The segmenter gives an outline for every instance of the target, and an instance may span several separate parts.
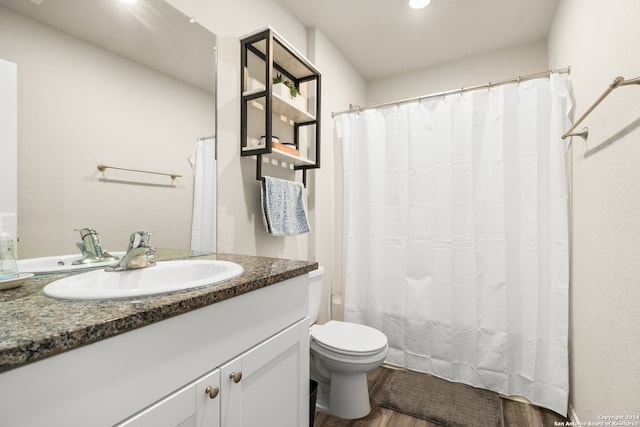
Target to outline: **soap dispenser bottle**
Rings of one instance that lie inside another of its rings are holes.
[[[15,252],[15,244],[9,233],[4,231],[4,217],[0,215],[0,281],[15,279],[19,277]]]

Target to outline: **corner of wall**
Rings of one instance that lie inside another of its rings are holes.
[[[568,412],[568,416],[569,420],[573,422],[576,425],[582,425],[575,410],[575,409],[572,404],[569,404]]]
[[[571,262],[569,347],[570,385],[569,416],[572,421],[578,422],[578,412],[585,424],[598,419],[602,414],[634,414],[640,411],[637,380],[640,376],[638,353],[637,327],[640,315],[628,302],[638,300],[640,293],[636,278],[640,272],[635,249],[640,241],[640,231],[635,224],[640,205],[636,196],[639,190],[636,161],[640,156],[638,143],[638,110],[635,95],[638,88],[620,88],[597,107],[584,123],[590,130],[588,141],[576,138],[572,143],[575,149],[569,153],[572,170]],[[551,67],[571,66],[571,81],[576,102],[576,113],[581,114],[589,108],[616,76],[636,77],[640,66],[640,57],[630,53],[640,50],[640,34],[637,23],[640,18],[640,4],[635,0],[619,0],[614,8],[601,1],[561,0],[558,4],[548,38],[548,60]]]

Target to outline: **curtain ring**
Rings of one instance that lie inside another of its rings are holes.
[[[487,90],[490,92],[491,92],[491,88],[492,82],[489,82],[487,86]]]
[[[518,76],[517,79],[517,83],[519,87],[521,80],[521,76]]]

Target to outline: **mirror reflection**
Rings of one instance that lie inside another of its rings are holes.
[[[0,0],[0,58],[17,64],[18,220],[19,259],[78,252],[76,245],[80,236],[73,230],[91,226],[98,231],[103,249],[111,251],[125,250],[132,231],[147,230],[152,232],[151,244],[160,247],[190,249],[191,236],[194,176],[190,162],[197,140],[215,135],[215,59],[216,37],[165,2],[145,0],[130,5],[117,0]],[[175,179],[169,176],[121,170],[129,169],[181,175]],[[99,171],[99,163],[116,168]]]

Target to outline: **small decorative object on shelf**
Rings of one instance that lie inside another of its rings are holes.
[[[304,96],[298,96],[300,93],[294,84],[287,80],[284,80],[281,74],[277,74],[279,75],[273,78],[272,94],[277,97],[293,106],[295,108],[303,112],[307,110],[306,100]]]
[[[298,90],[294,84],[289,81],[284,79],[282,75],[283,74],[277,74],[273,79],[273,84],[276,85],[281,84],[288,88],[291,98],[293,98],[297,97],[299,93]]]
[[[262,156],[264,155],[303,172],[303,181],[306,186],[306,170],[320,167],[320,121],[321,75],[313,65],[271,28],[267,28],[241,38],[241,156],[256,156],[256,179],[262,180]]]
[[[266,136],[264,135],[263,134],[260,138],[260,144],[261,146],[265,146],[266,144]],[[272,143],[279,143],[279,137],[278,137],[274,135],[271,139]]]

